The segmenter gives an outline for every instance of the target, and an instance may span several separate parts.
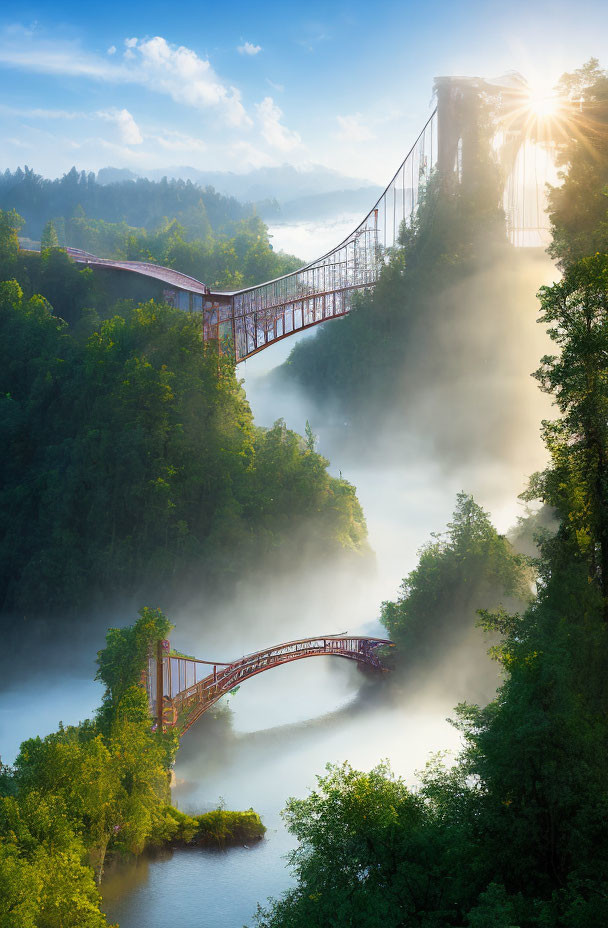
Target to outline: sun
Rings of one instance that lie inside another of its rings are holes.
[[[559,102],[557,97],[553,94],[542,91],[531,89],[528,96],[527,106],[532,114],[538,119],[550,119],[556,115],[559,107]]]

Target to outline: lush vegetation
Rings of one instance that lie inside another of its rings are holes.
[[[301,843],[292,858],[298,885],[257,917],[262,926],[416,926],[426,928],[585,928],[608,923],[608,795],[606,777],[608,746],[606,663],[608,659],[608,578],[605,462],[608,458],[606,405],[608,401],[608,254],[579,251],[605,242],[601,227],[607,220],[605,193],[608,174],[606,75],[593,63],[565,80],[584,99],[582,110],[591,124],[585,146],[574,136],[562,155],[570,170],[560,191],[553,194],[554,251],[564,270],[563,281],[542,290],[540,322],[548,326],[557,354],[543,358],[536,375],[542,387],[553,396],[561,414],[559,420],[542,424],[551,464],[532,479],[527,496],[555,509],[560,523],[556,534],[541,541],[536,598],[522,613],[484,612],[482,622],[501,638],[493,650],[505,677],[495,699],[484,707],[462,703],[456,711],[456,723],[464,737],[464,750],[452,767],[435,758],[423,773],[419,789],[410,790],[384,766],[364,774],[347,766],[330,768],[307,799],[290,801],[286,813],[288,824]],[[405,637],[417,634],[417,600],[422,579],[432,592],[431,554],[424,552],[420,571],[406,587],[398,612]],[[579,211],[580,196],[598,208]],[[497,542],[489,536],[481,544],[491,552]],[[440,593],[442,574],[438,570],[436,592]]]
[[[211,847],[223,847],[230,844],[251,842],[261,839],[264,835],[266,830],[258,814],[251,809],[243,812],[233,812],[221,808],[194,817],[196,828],[190,843]]]
[[[256,428],[230,356],[203,342],[199,317],[153,302],[140,304],[124,301],[108,309],[103,319],[90,305],[91,271],[77,269],[63,252],[50,248],[22,265],[16,236],[17,216],[5,213],[0,215],[0,423],[4,453],[0,467],[1,504],[0,602],[5,609],[68,610],[118,599],[154,600],[161,590],[165,602],[190,579],[211,588],[270,557],[280,558],[309,544],[320,553],[365,550],[365,523],[352,485],[329,476],[326,463],[308,439],[301,438],[278,421],[272,429]]]
[[[98,655],[98,677],[105,685],[104,699],[95,719],[59,729],[44,738],[36,737],[24,741],[13,768],[0,767],[0,928],[103,928],[107,922],[100,910],[99,890],[106,858],[141,854],[146,847],[181,844],[219,847],[261,839],[266,831],[255,811],[236,812],[220,809],[190,817],[170,805],[169,770],[178,746],[175,734],[153,732],[145,690],[140,684],[150,648],[169,633],[170,623],[159,610],[144,608],[133,626],[109,630],[105,647]]]
[[[142,227],[149,231],[156,229],[167,216],[183,224],[194,236],[204,234],[211,228],[218,231],[252,215],[252,207],[218,194],[212,187],[202,188],[190,181],[172,180],[151,181],[143,178],[106,184],[99,183],[94,173],[80,172],[74,167],[62,177],[52,180],[42,177],[26,166],[13,172],[7,169],[0,177],[0,209],[15,210],[26,219],[26,234],[33,239],[40,239],[47,221],[52,220],[60,236],[68,234],[70,221],[81,217],[85,214],[93,219]]]
[[[22,231],[27,238],[40,240],[42,250],[66,246],[82,249],[100,257],[152,262],[173,268],[201,280],[210,287],[233,289],[258,283],[283,274],[300,266],[298,258],[273,251],[267,228],[253,210],[218,194],[210,188],[203,190],[190,182],[140,180],[107,185],[97,183],[94,176],[72,170],[62,178],[54,181],[47,180],[26,169],[0,175],[0,209],[17,212],[24,219]],[[53,303],[53,297],[35,286],[41,277],[36,263],[23,254],[19,263],[26,278],[33,274],[34,292],[43,294]],[[47,262],[61,263],[62,258],[47,255]],[[18,277],[27,293],[29,287]]]
[[[489,610],[499,607],[520,608],[531,598],[532,573],[527,559],[515,552],[507,539],[496,532],[487,515],[471,497],[460,493],[453,519],[444,535],[438,535],[421,550],[418,566],[403,581],[398,599],[394,602],[385,602],[382,607],[381,620],[398,649],[395,656],[396,667],[406,673],[408,680],[416,685],[432,670],[441,667],[445,683],[456,663],[456,676],[465,677],[460,665],[475,666],[475,677],[481,679],[480,668],[484,661],[484,643],[475,628],[478,609]]]
[[[208,223],[193,231],[176,220],[165,220],[154,231],[129,226],[125,223],[111,223],[79,216],[63,224],[64,234],[59,239],[55,223],[51,220],[45,227],[41,243],[43,248],[64,245],[82,249],[100,257],[139,261],[147,261],[176,269],[204,282],[213,289],[236,289],[265,281],[297,269],[303,263],[296,258],[273,250],[269,240],[267,227],[257,215],[232,224],[228,233],[214,233]]]

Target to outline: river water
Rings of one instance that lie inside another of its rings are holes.
[[[219,852],[185,848],[125,865],[107,873],[103,887],[104,907],[110,922],[125,928],[211,928],[240,928],[251,923],[257,905],[289,888],[291,877],[285,858],[294,844],[280,817],[288,796],[304,796],[328,762],[350,761],[355,767],[368,769],[385,758],[410,784],[433,752],[458,749],[458,735],[446,719],[458,698],[481,699],[495,672],[488,663],[482,674],[464,655],[451,662],[462,670],[459,678],[446,688],[441,667],[432,678],[401,692],[383,678],[371,679],[348,662],[323,657],[287,665],[250,679],[216,716],[205,716],[184,738],[177,759],[173,801],[186,812],[207,811],[224,802],[226,808],[258,810],[268,830],[264,841]],[[225,616],[216,618],[214,634],[187,615],[173,617],[184,635],[173,642],[188,652],[226,660],[294,636],[345,631],[381,632],[377,619],[381,601],[395,596],[402,577],[415,566],[417,549],[449,520],[457,491],[466,488],[490,511],[499,530],[506,532],[518,513],[517,494],[523,489],[526,474],[543,465],[544,455],[537,433],[541,410],[536,385],[528,379],[522,404],[521,443],[510,457],[471,471],[464,487],[462,470],[444,468],[427,455],[419,455],[413,438],[409,453],[362,460],[348,445],[348,423],[322,416],[307,399],[268,380],[268,372],[286,357],[296,338],[272,347],[241,366],[241,375],[258,424],[266,425],[283,416],[289,426],[302,433],[307,418],[319,436],[319,450],[331,460],[332,471],[354,482],[367,519],[370,543],[376,554],[375,570],[358,578],[336,569],[310,577],[277,578],[251,591],[246,603],[232,604]],[[100,699],[100,688],[91,682],[94,653],[89,668],[80,666],[78,677],[64,669],[64,679],[43,679],[44,701],[27,686],[0,694],[0,742],[5,761],[11,761],[24,734],[46,734],[62,719],[68,724],[91,714]],[[529,321],[522,330],[522,371],[531,371],[543,349],[534,330],[534,294],[541,280],[535,278],[530,287]],[[318,229],[303,227],[274,230],[275,244],[310,258]],[[547,261],[540,274],[548,282],[554,274]],[[349,230],[350,218],[343,219],[344,232]]]

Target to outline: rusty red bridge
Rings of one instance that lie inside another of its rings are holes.
[[[326,635],[287,642],[249,654],[229,663],[197,659],[172,650],[168,640],[162,640],[149,655],[145,679],[151,715],[155,720],[155,730],[175,729],[181,736],[212,706],[222,697],[253,676],[284,664],[310,657],[329,656],[355,661],[359,666],[382,672],[387,670],[376,653],[379,647],[394,647],[389,640],[374,637],[351,635]]]
[[[346,316],[353,309],[356,294],[372,290],[405,230],[414,225],[420,201],[432,192],[455,193],[476,168],[475,142],[466,118],[473,100],[491,97],[502,114],[497,129],[495,156],[504,178],[503,202],[508,236],[514,245],[541,244],[549,225],[544,206],[544,178],[538,179],[535,162],[528,151],[526,168],[525,153],[539,134],[526,116],[528,90],[523,79],[510,77],[508,81],[489,82],[482,79],[438,78],[435,84],[436,106],[381,196],[350,234],[326,254],[299,269],[271,281],[230,292],[212,291],[202,282],[172,269],[145,262],[107,259],[73,248],[66,249],[74,260],[94,268],[130,272],[160,283],[163,300],[185,311],[201,314],[204,340],[228,346],[237,362],[243,361],[277,341],[324,322]],[[533,184],[525,179],[533,169]]]

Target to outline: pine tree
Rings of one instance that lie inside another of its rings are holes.
[[[41,239],[41,250],[59,247],[59,242],[58,235],[52,220],[49,220],[44,227]]]

